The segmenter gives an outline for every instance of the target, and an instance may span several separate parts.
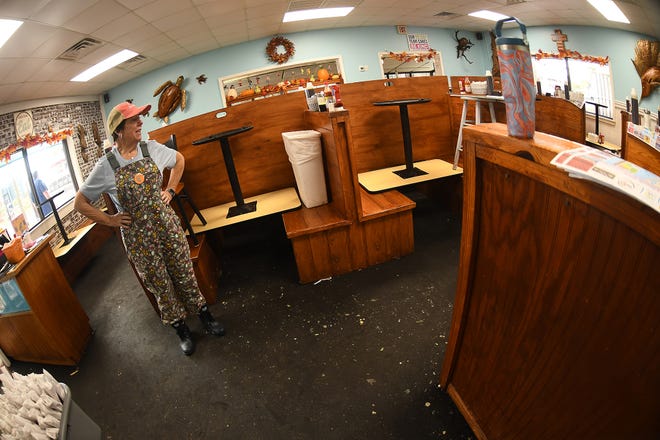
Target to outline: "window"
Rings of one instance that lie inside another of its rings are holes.
[[[12,235],[17,232],[15,227],[22,218],[30,229],[52,214],[50,204],[40,205],[45,200],[61,192],[54,200],[56,208],[59,208],[74,198],[78,186],[72,167],[65,139],[51,144],[43,143],[15,151],[9,158],[7,162],[0,161],[0,214],[0,229],[6,229]]]
[[[442,65],[440,53],[435,51],[431,52],[420,52],[404,53],[381,52],[379,54],[383,76],[386,79],[393,78],[442,75],[444,70]]]
[[[568,83],[568,71],[570,75],[571,90],[583,94],[585,102],[594,102],[606,106],[599,109],[599,116],[613,119],[613,98],[610,67],[609,63],[602,64],[597,62],[568,58],[567,60],[560,58],[546,58],[536,59],[532,58],[535,80],[541,83],[542,93],[553,93],[557,85],[560,89],[563,98],[564,85]],[[595,114],[595,105],[586,105],[586,113]]]

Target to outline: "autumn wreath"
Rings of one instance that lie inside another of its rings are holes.
[[[294,44],[289,40],[281,36],[277,36],[272,38],[269,42],[266,47],[266,53],[270,61],[278,64],[282,64],[288,61],[290,57],[294,55],[295,51]],[[285,51],[284,53],[278,53],[278,46],[283,46]]]

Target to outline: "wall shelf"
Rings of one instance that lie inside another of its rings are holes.
[[[293,92],[302,91],[310,79],[316,88],[322,87],[325,81],[319,81],[317,75],[319,69],[326,69],[331,76],[328,80],[329,83],[342,84],[345,77],[341,57],[337,56],[332,58],[315,59],[293,64],[280,65],[250,71],[224,77],[218,79],[222,103],[222,107],[228,107],[242,103],[254,101]]]

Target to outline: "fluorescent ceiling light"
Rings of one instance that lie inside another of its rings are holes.
[[[11,20],[7,19],[0,19],[0,47],[2,47],[16,31],[23,23],[22,21]]]
[[[504,15],[494,12],[486,10],[482,10],[467,14],[470,16],[489,20],[494,21],[498,21],[504,19],[509,18],[509,16]]]
[[[611,0],[588,0],[588,2],[604,16],[607,20],[611,21],[624,23],[629,24],[629,20],[627,18],[615,3]]]
[[[138,55],[138,53],[125,49],[91,67],[70,80],[70,81],[81,82],[85,82],[110,69]]]
[[[283,20],[283,22],[289,22],[306,20],[322,18],[341,17],[348,15],[354,8],[352,7],[340,7],[336,8],[330,8],[314,9],[293,11],[285,13]]]

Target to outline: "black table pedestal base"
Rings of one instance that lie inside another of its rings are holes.
[[[392,172],[400,177],[405,179],[428,174],[428,173],[415,167],[414,167],[410,169],[407,168],[402,170],[394,171]]]
[[[229,208],[228,211],[227,218],[228,218],[253,212],[257,211],[256,210],[257,201],[253,201],[247,203],[239,204],[235,206]]]
[[[242,192],[236,171],[229,143],[229,137],[251,130],[254,126],[244,126],[239,128],[230,130],[206,137],[192,142],[193,145],[199,145],[213,141],[218,140],[220,143],[224,161],[230,183],[236,204],[236,206],[229,208],[226,218],[230,218],[236,216],[245,214],[256,211],[256,201],[245,203],[243,197]]]

